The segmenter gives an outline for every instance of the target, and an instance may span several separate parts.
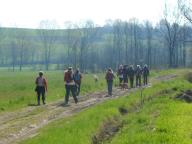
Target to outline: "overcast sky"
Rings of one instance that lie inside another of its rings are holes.
[[[80,22],[78,21],[90,19],[94,21],[95,23],[100,25],[104,24],[106,19],[113,19],[111,20],[118,19],[127,20],[133,17],[137,18],[141,21],[147,19],[155,23],[162,17],[163,6],[164,4],[164,0],[0,0],[0,25],[6,27],[11,27],[13,26],[29,28],[37,28],[41,20],[56,20],[58,24],[62,27],[65,21]],[[175,0],[168,0],[170,4],[174,4]]]

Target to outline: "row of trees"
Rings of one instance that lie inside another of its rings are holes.
[[[63,69],[68,66],[79,67],[83,71],[89,70],[93,71],[105,69],[107,67],[112,67],[114,70],[120,64],[130,64],[139,65],[147,64],[152,68],[175,67],[185,67],[190,59],[190,47],[192,30],[191,25],[192,21],[190,5],[188,4],[186,0],[178,0],[178,7],[172,11],[165,3],[164,17],[155,27],[148,21],[141,23],[135,18],[131,19],[128,21],[117,20],[113,21],[108,20],[103,27],[96,26],[93,21],[86,21],[80,24],[75,24],[68,21],[65,25],[66,29],[59,29],[57,23],[54,21],[42,21],[39,26],[39,28],[35,30],[31,29],[7,28],[0,28],[0,67],[11,67],[14,72],[16,66],[21,70],[25,67],[31,67],[35,69],[44,69],[48,70],[53,68],[58,69]],[[188,21],[184,22],[183,15]]]

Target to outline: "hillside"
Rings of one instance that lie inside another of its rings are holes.
[[[192,87],[191,83],[188,80],[190,75],[186,77],[187,70],[170,70],[168,71],[152,72],[151,75],[150,85],[141,89],[135,89],[128,90],[114,89],[114,97],[110,98],[105,98],[106,92],[99,88],[94,89],[98,92],[93,93],[88,90],[84,96],[80,97],[81,101],[77,105],[73,103],[68,107],[62,107],[63,100],[59,100],[59,96],[54,98],[50,95],[49,102],[46,106],[36,107],[32,105],[27,106],[13,101],[15,110],[8,109],[1,113],[1,124],[0,143],[6,144],[11,143],[24,143],[22,144],[41,143],[49,144],[56,143],[68,143],[72,144],[79,143],[85,144],[94,143],[113,143],[117,144],[130,143],[170,143],[179,141],[179,143],[190,143],[190,127],[187,126],[190,120],[190,110],[191,104],[174,98]],[[84,85],[88,84],[91,86],[88,80]],[[54,94],[53,90],[49,91]],[[142,89],[142,98],[141,95],[141,91]]]

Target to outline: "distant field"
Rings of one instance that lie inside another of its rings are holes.
[[[26,106],[36,104],[36,94],[34,90],[35,88],[35,79],[38,73],[39,72],[30,71],[18,72],[8,72],[4,70],[0,70],[0,112],[17,109],[17,108],[26,107]],[[48,80],[48,85],[47,102],[50,102],[59,99],[64,99],[65,91],[63,79],[63,71],[47,71],[49,72],[45,72],[45,76]],[[82,87],[81,92],[82,90],[82,95],[86,93],[104,89],[105,85],[104,74],[98,74],[99,78],[99,79],[98,83],[95,83],[93,78],[93,74],[85,74],[87,75],[83,75]]]

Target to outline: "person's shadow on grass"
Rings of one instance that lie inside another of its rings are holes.
[[[31,103],[29,104],[27,105],[29,106],[40,106],[37,104]]]

